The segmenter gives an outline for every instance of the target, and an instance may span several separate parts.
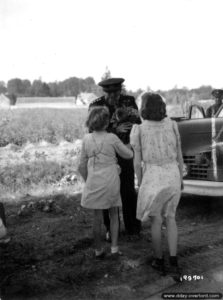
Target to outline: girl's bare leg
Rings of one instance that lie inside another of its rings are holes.
[[[118,243],[119,227],[118,209],[118,207],[113,207],[109,209],[110,218],[111,222],[110,226],[111,234],[111,246],[113,249],[117,247],[118,247]]]
[[[170,256],[176,256],[177,252],[177,248],[178,232],[175,217],[170,217],[169,215],[166,219],[167,231],[167,237],[169,250]]]
[[[152,241],[154,252],[154,256],[157,258],[161,259],[162,257],[162,234],[161,230],[163,219],[161,216],[153,216],[152,219],[151,234],[152,232]]]

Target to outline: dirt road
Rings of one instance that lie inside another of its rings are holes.
[[[0,250],[1,267],[0,278],[2,299],[94,299],[145,299],[153,295],[156,291],[156,283],[164,281],[170,285],[171,291],[180,291],[190,289],[190,284],[196,284],[208,269],[218,266],[223,260],[223,253],[222,249],[223,243],[223,200],[207,198],[191,197],[182,197],[178,211],[177,218],[179,229],[179,262],[183,269],[184,278],[196,277],[198,279],[186,280],[177,284],[169,277],[162,278],[149,266],[152,258],[152,252],[150,236],[150,223],[144,224],[141,239],[129,240],[121,231],[120,238],[120,247],[124,254],[118,261],[112,261],[108,259],[99,262],[94,260],[91,232],[92,216],[90,212],[81,208],[78,195],[72,197],[61,195],[57,195],[52,198],[61,210],[42,211],[36,208],[23,215],[17,214],[21,204],[13,205],[6,204],[9,230],[13,240],[7,247]],[[47,198],[30,199],[30,196],[21,203],[27,203],[31,201],[38,202]],[[165,244],[164,253],[167,259],[167,248]],[[109,252],[109,244],[105,243],[105,247]],[[164,225],[163,230],[164,239],[166,232]]]

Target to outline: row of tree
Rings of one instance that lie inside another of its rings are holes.
[[[98,94],[99,88],[92,77],[88,77],[84,79],[75,77],[72,77],[60,82],[53,82],[47,83],[42,81],[41,79],[35,80],[31,83],[28,79],[23,80],[19,78],[10,79],[6,84],[2,81],[0,81],[0,93],[4,93],[13,94],[19,97],[50,97],[73,96],[75,97],[82,92],[93,92]]]
[[[16,102],[16,97],[66,97],[70,96],[77,97],[81,92],[93,93],[98,97],[101,93],[101,89],[95,82],[94,77],[88,77],[84,79],[75,77],[71,77],[63,81],[46,83],[39,79],[32,82],[30,80],[17,78],[11,79],[6,84],[2,81],[0,81],[0,93],[8,94],[12,100],[12,104]],[[179,104],[184,105],[185,103],[202,99],[210,99],[211,91],[214,89],[210,86],[202,86],[196,89],[180,88],[176,87],[167,91],[157,90],[161,95],[165,97],[167,104]],[[137,98],[143,91],[141,88],[136,91],[126,90],[125,87],[123,91],[134,96]],[[106,79],[111,77],[111,73],[107,67],[106,70],[101,79]],[[151,89],[148,87],[148,92]]]

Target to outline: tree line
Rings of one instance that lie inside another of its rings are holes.
[[[32,83],[30,80],[17,78],[11,79],[6,84],[2,81],[0,81],[0,93],[4,93],[13,94],[19,97],[62,97],[71,96],[75,97],[82,92],[93,92],[97,94],[99,90],[99,88],[92,77],[88,77],[84,79],[75,77],[71,77],[63,81],[57,82],[51,82],[47,83],[42,81],[41,79],[35,80]]]
[[[210,85],[206,86],[205,85],[197,88],[192,89],[188,89],[187,87],[180,88],[174,87],[173,89],[167,90],[157,90],[156,92],[158,93],[165,98],[166,102],[166,104],[171,105],[179,105],[181,106],[183,111],[185,110],[187,104],[195,103],[199,101],[200,100],[206,100],[211,99],[211,93],[213,89],[214,88]],[[137,98],[137,96],[141,94],[144,90],[139,89],[135,92],[131,91],[127,92],[129,93]],[[151,91],[149,87],[148,86],[147,90],[149,93]]]
[[[11,104],[16,104],[16,97],[67,97],[71,96],[76,97],[82,92],[93,93],[97,96],[101,96],[101,89],[95,82],[94,78],[90,76],[84,79],[76,77],[71,77],[62,81],[58,81],[46,83],[40,79],[32,81],[18,78],[10,79],[6,85],[4,81],[0,81],[0,94],[3,93],[8,95],[11,101]],[[202,99],[210,99],[211,93],[213,89],[211,85],[207,86],[202,86],[198,88],[193,89],[189,89],[185,87],[181,88],[173,87],[175,88],[165,91],[161,90],[155,91],[162,95],[166,100],[167,104],[176,104],[183,105],[189,101],[194,101]],[[128,90],[124,88],[124,92],[132,95],[137,98],[143,91],[141,88],[135,91]],[[108,69],[102,77],[102,80],[111,76],[109,69]],[[146,90],[150,91],[149,86]]]

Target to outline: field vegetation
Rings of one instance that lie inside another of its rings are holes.
[[[16,105],[22,104],[41,103],[73,103],[74,105],[76,98],[74,97],[18,97],[17,100]]]
[[[87,113],[87,109],[49,109],[21,109],[0,111],[0,188],[1,194],[0,198],[4,201],[7,199],[18,199],[26,194],[39,194],[55,192],[57,185],[61,193],[61,187],[59,183],[65,176],[76,173],[81,144],[81,140],[85,131],[85,121]],[[80,188],[80,184],[77,183],[76,189]],[[74,186],[71,189],[73,192]]]
[[[85,128],[84,124],[87,113],[87,108],[79,109],[69,109],[71,110],[63,109],[40,108],[38,109],[28,109],[6,110],[0,111],[0,147],[3,147],[9,144],[15,144],[13,145],[21,146],[29,142],[32,143],[37,143],[44,140],[45,141],[54,144],[58,144],[62,141],[74,142],[77,139],[82,138]]]

